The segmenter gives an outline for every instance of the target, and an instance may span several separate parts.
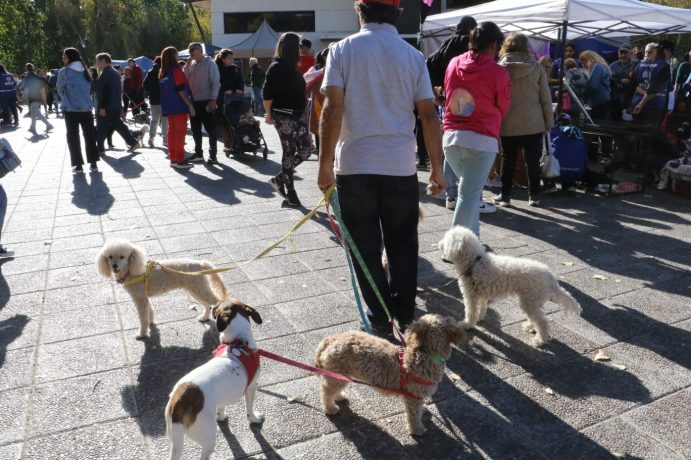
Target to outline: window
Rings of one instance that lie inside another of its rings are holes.
[[[302,11],[294,12],[265,12],[243,13],[224,13],[224,34],[247,33],[254,33],[259,27],[265,18],[270,26],[278,32],[285,32],[289,31],[302,32],[315,32],[315,15],[314,11]]]

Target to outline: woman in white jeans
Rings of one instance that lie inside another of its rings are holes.
[[[452,59],[447,69],[445,79],[445,92],[446,96],[443,140],[445,159],[459,179],[458,195],[452,224],[465,226],[479,236],[479,204],[484,185],[499,148],[499,132],[502,119],[509,111],[511,94],[510,80],[506,69],[496,64],[495,59],[503,41],[503,35],[497,25],[491,22],[484,22],[470,33],[469,51]]]

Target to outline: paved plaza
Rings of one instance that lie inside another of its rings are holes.
[[[406,433],[402,403],[357,385],[347,388],[348,401],[337,416],[325,416],[318,401],[319,380],[305,371],[264,359],[256,408],[267,416],[261,428],[248,425],[242,400],[226,410],[228,420],[218,424],[215,458],[300,459],[686,459],[691,458],[691,211],[688,199],[650,189],[643,193],[609,198],[586,194],[544,197],[542,208],[527,208],[525,191],[516,191],[512,207],[482,217],[481,238],[497,252],[544,261],[584,308],[581,318],[568,317],[553,304],[547,304],[554,341],[537,351],[521,327],[523,317],[514,299],[495,303],[468,342],[453,352],[444,378],[422,418],[429,432],[417,440]],[[190,257],[229,267],[252,258],[283,235],[319,201],[315,156],[298,167],[295,186],[305,208],[287,208],[266,181],[280,169],[279,143],[273,126],[261,125],[272,152],[267,160],[249,155],[240,161],[219,155],[221,165],[181,171],[170,168],[162,148],[144,148],[130,154],[116,134],[116,146],[99,163],[99,172],[72,175],[62,119],[49,118],[56,128],[49,136],[31,137],[25,117],[19,130],[0,133],[13,144],[24,165],[1,180],[10,200],[1,242],[16,253],[14,258],[0,260],[0,459],[164,459],[169,455],[163,413],[171,387],[185,373],[208,360],[219,339],[215,326],[196,322],[193,300],[183,291],[153,299],[156,321],[149,341],[135,340],[139,322],[132,302],[122,287],[97,275],[93,259],[107,238],[122,237],[144,246],[152,259]],[[222,275],[232,295],[259,309],[265,323],[253,329],[260,347],[311,364],[317,343],[327,335],[359,327],[345,256],[334,238],[323,210],[268,256]],[[451,222],[451,211],[424,193],[426,173],[419,174],[424,219],[420,225],[418,316],[431,311],[462,318],[463,305],[452,267],[442,262],[435,245]],[[198,458],[200,448],[186,440],[185,458]],[[600,349],[611,359],[603,362],[593,359]]]

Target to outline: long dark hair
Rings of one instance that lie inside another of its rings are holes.
[[[299,54],[299,49],[300,37],[296,33],[290,32],[286,32],[281,35],[276,46],[274,57],[278,57],[287,62],[292,68],[297,69],[298,64],[300,59]]]
[[[178,53],[177,49],[173,46],[169,46],[164,49],[161,53],[161,68],[159,72],[159,79],[162,79],[168,70],[169,67],[173,67],[178,65],[176,57]]]
[[[500,29],[495,23],[487,21],[482,23],[470,33],[469,46],[472,51],[477,52],[481,52],[486,50],[493,44],[497,43],[497,50],[500,49],[504,41],[504,37]]]
[[[68,59],[68,63],[77,62],[81,62],[84,68],[83,75],[87,81],[91,81],[91,77],[87,67],[83,60],[79,52],[76,48],[68,47],[70,48],[65,48],[63,54]]]
[[[223,48],[215,55],[214,60],[219,68],[223,68],[223,63],[222,61],[229,55],[233,55],[233,51],[232,50],[227,48]]]

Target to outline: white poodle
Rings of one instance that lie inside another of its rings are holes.
[[[524,329],[536,332],[535,345],[541,346],[550,339],[547,319],[542,311],[543,305],[549,300],[564,306],[567,312],[579,315],[581,311],[579,304],[569,293],[560,286],[557,280],[546,265],[532,260],[494,254],[486,251],[472,231],[458,225],[449,230],[438,244],[445,262],[452,263],[459,276],[459,284],[465,306],[465,319],[466,327],[470,328],[485,317],[489,301],[511,296],[519,296],[520,306],[529,320],[524,325]]]
[[[216,274],[203,276],[185,275],[165,270],[169,269],[185,272],[193,272],[215,268],[210,262],[181,259],[155,261],[148,276],[137,282],[129,284],[135,277],[145,274],[148,264],[145,250],[123,239],[113,239],[106,242],[96,259],[98,271],[104,277],[113,277],[128,292],[136,306],[140,323],[140,329],[137,339],[145,339],[148,335],[149,325],[153,323],[153,312],[149,298],[160,295],[178,288],[184,289],[196,300],[204,306],[204,312],[196,318],[200,321],[208,321],[210,317],[211,307],[228,297],[226,288],[220,276]]]

